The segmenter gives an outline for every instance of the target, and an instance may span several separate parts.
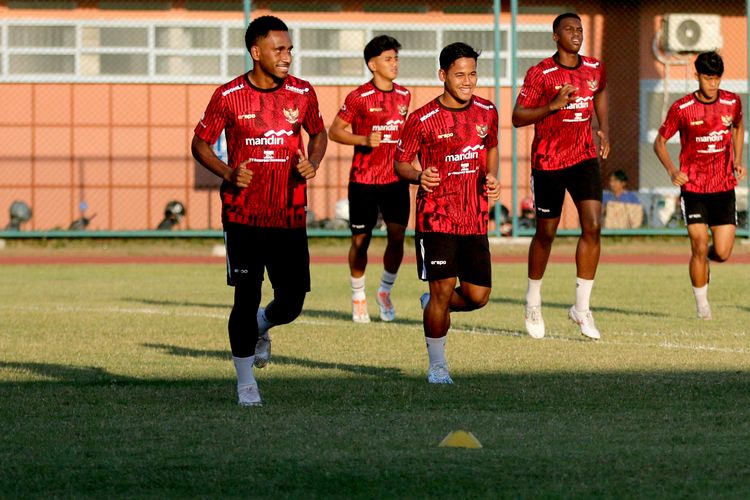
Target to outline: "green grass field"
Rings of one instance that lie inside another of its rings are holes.
[[[747,450],[750,422],[748,265],[715,266],[710,294],[715,320],[697,322],[685,265],[602,265],[591,303],[604,340],[586,342],[565,315],[573,297],[574,266],[550,265],[543,290],[548,337],[538,342],[522,335],[525,265],[495,265],[491,303],[483,310],[454,316],[447,350],[454,386],[429,386],[425,379],[427,364],[418,299],[425,285],[417,281],[412,264],[404,268],[393,294],[399,317],[395,323],[352,324],[346,265],[313,266],[313,289],[297,322],[273,330],[273,364],[257,373],[265,407],[238,408],[226,330],[232,291],[224,285],[223,265],[206,265],[138,265],[0,266],[0,497],[274,497],[460,497],[750,497],[750,464]],[[485,447],[476,450],[437,447],[444,436],[457,428],[471,431]],[[377,318],[373,295],[381,268],[373,264],[367,273],[372,317]]]

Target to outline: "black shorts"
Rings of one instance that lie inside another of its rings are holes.
[[[415,237],[418,276],[421,281],[430,281],[458,277],[461,281],[484,287],[491,287],[491,259],[487,235],[456,235],[443,233],[423,232],[416,232]]]
[[[545,218],[550,219],[560,217],[565,197],[565,190],[569,192],[574,201],[591,200],[602,201],[602,185],[600,169],[598,160],[596,158],[583,161],[573,166],[557,170],[546,170],[532,169],[531,184],[537,218]]]
[[[701,193],[681,192],[681,208],[684,220],[686,225],[695,224],[707,224],[708,226],[733,225],[737,226],[736,198],[734,190],[715,193]]]
[[[240,284],[260,284],[264,279],[264,269],[267,269],[269,278],[274,290],[298,293],[310,291],[310,275],[309,266],[310,262],[306,229],[267,228],[228,223],[224,225],[224,237],[226,249],[227,283],[231,287]]]
[[[384,222],[406,226],[408,222],[410,213],[410,200],[409,183],[403,181],[382,185],[373,185],[349,182],[348,191],[350,226],[352,234],[370,233],[377,223],[378,211],[382,214]]]

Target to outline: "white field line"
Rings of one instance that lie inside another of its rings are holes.
[[[113,307],[88,307],[61,305],[39,306],[30,306],[4,305],[0,304],[0,309],[23,311],[31,311],[69,313],[101,313],[134,314],[180,317],[186,317],[209,318],[227,320],[229,313],[220,313],[173,311],[150,307],[135,308]],[[658,343],[621,342],[608,340],[596,341],[588,341],[577,339],[552,336],[547,335],[542,341],[579,342],[584,342],[594,345],[610,346],[614,345],[628,347],[673,349],[730,353],[747,354],[748,350],[741,348],[728,348],[699,344],[683,344],[666,341]],[[469,329],[452,327],[449,333],[458,334],[526,338],[524,333],[507,330],[497,331],[478,329]],[[304,319],[296,319],[295,323],[300,324],[331,327],[335,326],[337,322]],[[412,325],[404,325],[403,328],[421,330],[421,327]]]

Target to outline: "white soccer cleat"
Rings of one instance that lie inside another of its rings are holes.
[[[257,384],[251,384],[239,387],[238,388],[238,404],[241,406],[262,406],[262,401],[259,392]]]
[[[582,312],[577,311],[573,305],[569,311],[569,317],[572,321],[580,326],[581,334],[590,339],[597,340],[601,338],[600,333],[595,324],[592,314],[590,310]]]
[[[382,291],[378,291],[376,297],[376,301],[379,307],[380,311],[380,319],[385,322],[389,322],[395,320],[395,310],[390,297],[390,292]]]
[[[271,354],[271,339],[269,333],[265,333],[263,336],[259,336],[255,349],[254,366],[260,369],[265,367],[270,362]]]
[[[367,308],[367,304],[366,299],[352,299],[352,320],[356,323],[370,323],[370,317]]]
[[[264,308],[259,308],[256,316],[258,324],[259,334],[255,349],[254,366],[258,368],[263,368],[270,362],[271,354],[271,340],[270,335],[268,332],[269,329],[264,326],[268,324],[263,318]]]
[[[448,369],[447,363],[437,363],[430,366],[428,372],[428,383],[435,384],[453,384],[453,381],[450,376]]]
[[[535,339],[542,339],[545,335],[545,326],[541,311],[541,306],[527,306],[525,312],[525,326],[529,336]]]
[[[421,310],[425,310],[429,302],[431,297],[429,292],[425,292],[420,296],[420,300]]]
[[[704,306],[697,307],[697,318],[701,320],[712,320],[712,311],[710,306],[707,302]]]

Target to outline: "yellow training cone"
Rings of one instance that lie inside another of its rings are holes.
[[[482,448],[482,445],[474,435],[470,432],[462,430],[458,430],[449,433],[440,443],[438,447],[448,447],[469,448],[473,449]]]

